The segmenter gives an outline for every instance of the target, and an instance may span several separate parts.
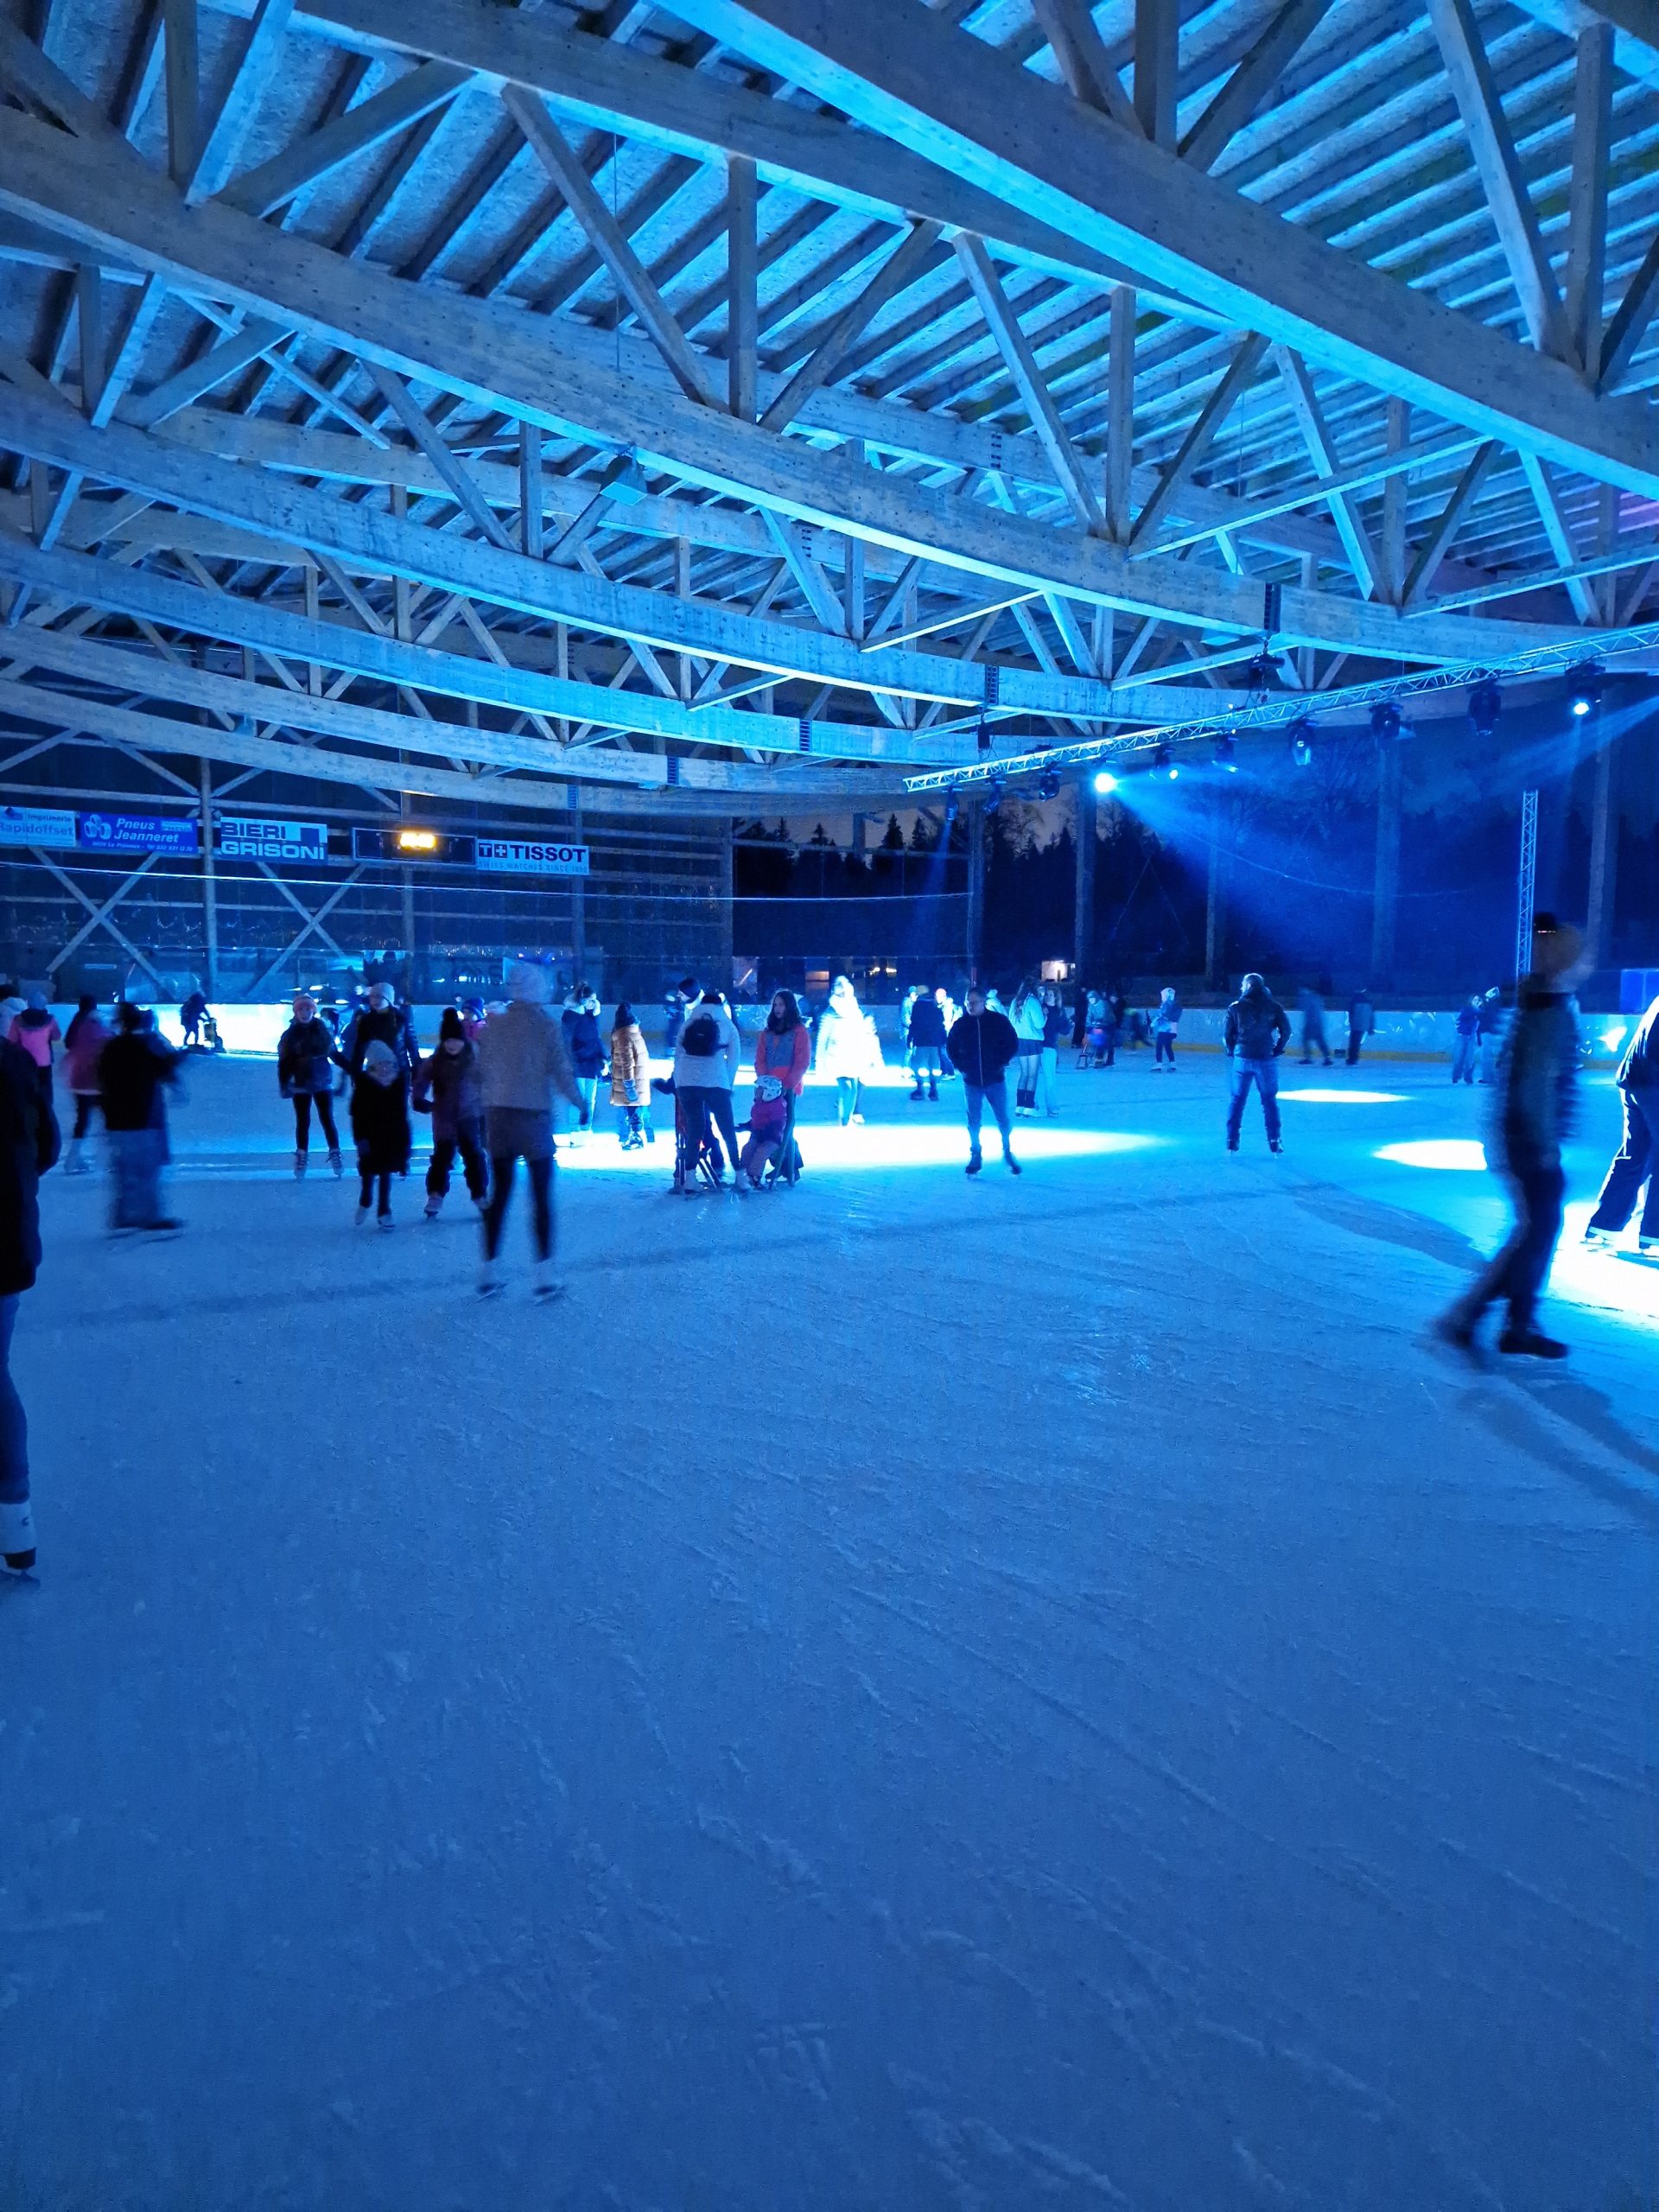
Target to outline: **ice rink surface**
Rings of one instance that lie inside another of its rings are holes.
[[[1268,1157],[1255,1104],[1238,1160],[1220,1149],[1221,1062],[1071,1073],[1060,1123],[1020,1134],[1028,1173],[965,1179],[957,1109],[879,1094],[864,1129],[805,1128],[802,1186],[766,1198],[667,1198],[668,1144],[625,1163],[608,1133],[571,1158],[559,1190],[567,1300],[531,1304],[521,1192],[506,1297],[480,1306],[469,1206],[423,1226],[418,1180],[396,1187],[397,1233],[353,1229],[354,1185],[288,1174],[285,1116],[268,1065],[196,1065],[176,1122],[178,1242],[107,1243],[101,1179],[48,1182],[46,1269],[22,1313],[14,1364],[32,1415],[41,1577],[0,1587],[0,2196],[4,2211],[610,2212],[1647,2212],[1654,2203],[1655,1649],[1659,1609],[1659,1268],[1573,1249],[1617,1123],[1606,1078],[1590,1085],[1557,1294],[1545,1315],[1574,1346],[1566,1370],[1460,1370],[1424,1347],[1421,1327],[1501,1232],[1502,1199],[1476,1162],[1482,1095],[1395,1063],[1287,1078],[1287,1155]]]

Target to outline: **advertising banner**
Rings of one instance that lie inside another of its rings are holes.
[[[129,814],[83,813],[78,817],[78,843],[83,849],[146,853],[194,855],[199,851],[199,824],[195,816],[154,817]]]
[[[77,845],[76,817],[73,811],[7,806],[0,810],[0,845],[73,849]]]
[[[216,818],[216,849],[221,857],[292,862],[321,862],[327,859],[328,836],[327,824],[262,817],[217,815]]]
[[[476,864],[480,871],[556,876],[587,876],[589,873],[589,849],[586,845],[541,841],[504,840],[480,836],[476,840]]]

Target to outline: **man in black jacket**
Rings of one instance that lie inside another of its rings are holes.
[[[1228,1007],[1224,1027],[1224,1045],[1231,1061],[1231,1096],[1226,1126],[1227,1149],[1237,1152],[1244,1108],[1253,1083],[1260,1093],[1270,1150],[1275,1154],[1282,1151],[1281,1116],[1278,1103],[1278,1058],[1283,1054],[1292,1034],[1291,1020],[1281,1005],[1271,995],[1262,975],[1254,972],[1244,976],[1241,996]]]
[[[49,1095],[42,1092],[30,1055],[9,1042],[0,1043],[0,1554],[8,1570],[25,1572],[35,1560],[24,1409],[10,1372],[10,1347],[21,1294],[35,1284],[41,1255],[37,1193],[39,1175],[52,1167],[59,1157],[60,1136]]]
[[[924,1100],[923,1079],[925,1071],[927,1078],[926,1098],[936,1102],[938,1096],[938,1084],[943,1070],[942,1055],[946,1045],[946,1031],[943,1010],[931,989],[921,991],[911,1009],[906,1040],[914,1085],[911,1096],[912,1103]]]
[[[988,1103],[1002,1137],[1005,1160],[1014,1175],[1022,1172],[1011,1150],[1011,1123],[1005,1072],[1020,1049],[1014,1028],[1005,1014],[987,1011],[983,989],[973,984],[966,994],[966,1010],[949,1032],[948,1050],[951,1063],[963,1081],[967,1118],[971,1149],[966,1172],[970,1177],[982,1172],[981,1132],[983,1109]]]
[[[1654,1000],[1639,1022],[1615,1078],[1624,1098],[1624,1141],[1611,1166],[1596,1211],[1586,1231],[1586,1243],[1608,1243],[1629,1224],[1645,1179],[1649,1190],[1639,1230],[1639,1250],[1659,1255],[1659,998]]]

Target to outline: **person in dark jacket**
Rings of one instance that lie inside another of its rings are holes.
[[[280,1094],[292,1103],[295,1120],[296,1144],[293,1169],[296,1178],[304,1177],[308,1161],[310,1127],[314,1106],[327,1148],[327,1163],[337,1177],[343,1173],[343,1162],[333,1103],[334,1083],[334,1037],[320,1015],[315,998],[302,992],[293,999],[293,1018],[278,1041],[277,1070]]]
[[[1479,1015],[1477,1032],[1479,1051],[1480,1072],[1478,1079],[1481,1085],[1490,1087],[1497,1079],[1499,1057],[1508,1013],[1501,989],[1494,986],[1483,995],[1479,1001]]]
[[[351,1121],[357,1147],[360,1185],[356,1221],[359,1225],[366,1221],[373,1198],[378,1227],[388,1230],[393,1225],[389,1196],[391,1176],[407,1173],[412,1141],[409,1108],[410,1082],[408,1074],[387,1040],[377,1037],[368,1043],[351,1099]]]
[[[487,1199],[488,1173],[483,1143],[483,1099],[476,1048],[467,1036],[463,1014],[451,1007],[442,1015],[437,1048],[420,1066],[413,1089],[416,1109],[432,1114],[433,1150],[426,1178],[425,1218],[435,1219],[448,1193],[454,1159],[459,1151],[468,1194],[481,1211]]]
[[[1014,1175],[1022,1173],[1011,1147],[1011,1122],[1007,1088],[1007,1070],[1020,1052],[1020,1039],[1013,1024],[1003,1013],[987,1011],[984,991],[976,983],[968,988],[965,1011],[949,1032],[948,1047],[952,1065],[963,1080],[971,1152],[966,1173],[976,1176],[982,1170],[981,1134],[983,1109],[988,1104],[1001,1135],[1005,1160]]]
[[[911,1007],[906,1039],[914,1087],[910,1096],[912,1103],[924,1101],[924,1073],[927,1078],[926,1098],[937,1103],[938,1081],[943,1072],[942,1055],[946,1045],[946,1028],[943,1010],[932,990],[919,991]]]
[[[379,979],[369,986],[365,1006],[353,1013],[339,1047],[338,1060],[355,1082],[362,1074],[368,1046],[376,1040],[386,1043],[393,1053],[407,1085],[419,1063],[420,1054],[411,1008],[398,1007],[391,984]]]
[[[37,1067],[37,1077],[49,1103],[52,1095],[54,1049],[62,1036],[56,1020],[48,1007],[44,993],[37,988],[28,992],[25,1011],[12,1021],[8,1034],[10,1041],[24,1049]]]
[[[1639,1230],[1639,1250],[1659,1255],[1659,998],[1656,998],[1638,1023],[1615,1078],[1624,1102],[1624,1129],[1623,1146],[1610,1167],[1597,1208],[1586,1231],[1586,1243],[1608,1243],[1628,1226],[1645,1179],[1648,1189]]]
[[[1240,997],[1228,1007],[1224,1025],[1224,1047],[1231,1060],[1231,1093],[1226,1124],[1226,1141],[1229,1152],[1237,1152],[1244,1109],[1253,1084],[1260,1094],[1270,1151],[1282,1152],[1281,1114],[1278,1104],[1278,1062],[1291,1039],[1292,1027],[1285,1009],[1272,995],[1262,976],[1254,972],[1244,976]]]
[[[1566,1356],[1567,1346],[1537,1329],[1535,1313],[1562,1226],[1566,1184],[1560,1149],[1573,1124],[1580,1040],[1573,990],[1583,967],[1580,933],[1543,914],[1535,924],[1532,943],[1532,972],[1522,981],[1502,1056],[1491,1153],[1510,1185],[1516,1214],[1515,1229],[1502,1251],[1436,1325],[1441,1338],[1465,1352],[1473,1351],[1478,1323],[1491,1304],[1507,1300],[1508,1315],[1497,1344],[1503,1353],[1553,1359]]]
[[[1460,1082],[1471,1085],[1474,1084],[1479,1046],[1480,1024],[1484,1000],[1478,995],[1471,997],[1458,1012],[1454,1019],[1455,1039],[1451,1079],[1454,1086]]]
[[[50,1169],[59,1156],[60,1135],[49,1095],[42,1092],[30,1056],[9,1042],[0,1044],[0,1556],[10,1571],[26,1572],[35,1565],[36,1554],[28,1457],[27,1419],[10,1369],[10,1347],[22,1294],[34,1286],[41,1256],[37,1191],[39,1176]]]
[[[165,1096],[183,1056],[168,1046],[156,1029],[154,1014],[124,1001],[118,1008],[116,1033],[104,1047],[99,1064],[99,1085],[114,1175],[111,1230],[173,1232],[182,1224],[163,1211],[160,1175],[169,1157]]]
[[[1304,986],[1298,995],[1298,1005],[1302,1021],[1302,1065],[1311,1065],[1316,1050],[1320,1056],[1321,1065],[1328,1067],[1333,1064],[1325,1031],[1325,999],[1332,989],[1329,978],[1321,976],[1316,986]]]
[[[181,1004],[179,1009],[182,1044],[187,1050],[200,1044],[202,1021],[208,1010],[208,1002],[205,995],[198,988],[191,993]]]
[[[1376,1027],[1375,1007],[1370,988],[1364,987],[1354,995],[1348,1005],[1346,1063],[1351,1067],[1358,1064],[1363,1043],[1374,1033]]]
[[[581,1101],[578,1126],[584,1131],[591,1128],[599,1081],[607,1062],[600,1024],[601,1002],[587,982],[578,982],[570,992],[560,1019],[564,1039]]]

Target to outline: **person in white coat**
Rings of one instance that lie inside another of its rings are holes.
[[[1033,975],[1023,982],[1008,1012],[1019,1042],[1018,1074],[1015,1111],[1018,1117],[1032,1117],[1037,1111],[1037,1090],[1041,1068],[1046,1014],[1038,978]]]
[[[829,1002],[819,1020],[816,1064],[820,1072],[834,1077],[837,1088],[838,1120],[842,1125],[862,1124],[864,1117],[859,1109],[862,1084],[881,1063],[873,1021],[860,1007],[850,980],[842,975],[835,979]]]
[[[684,1135],[684,1158],[695,1163],[709,1139],[711,1126],[717,1131],[734,1166],[739,1154],[732,1096],[741,1054],[741,1039],[721,991],[710,987],[689,1005],[675,1050],[674,1082]]]

